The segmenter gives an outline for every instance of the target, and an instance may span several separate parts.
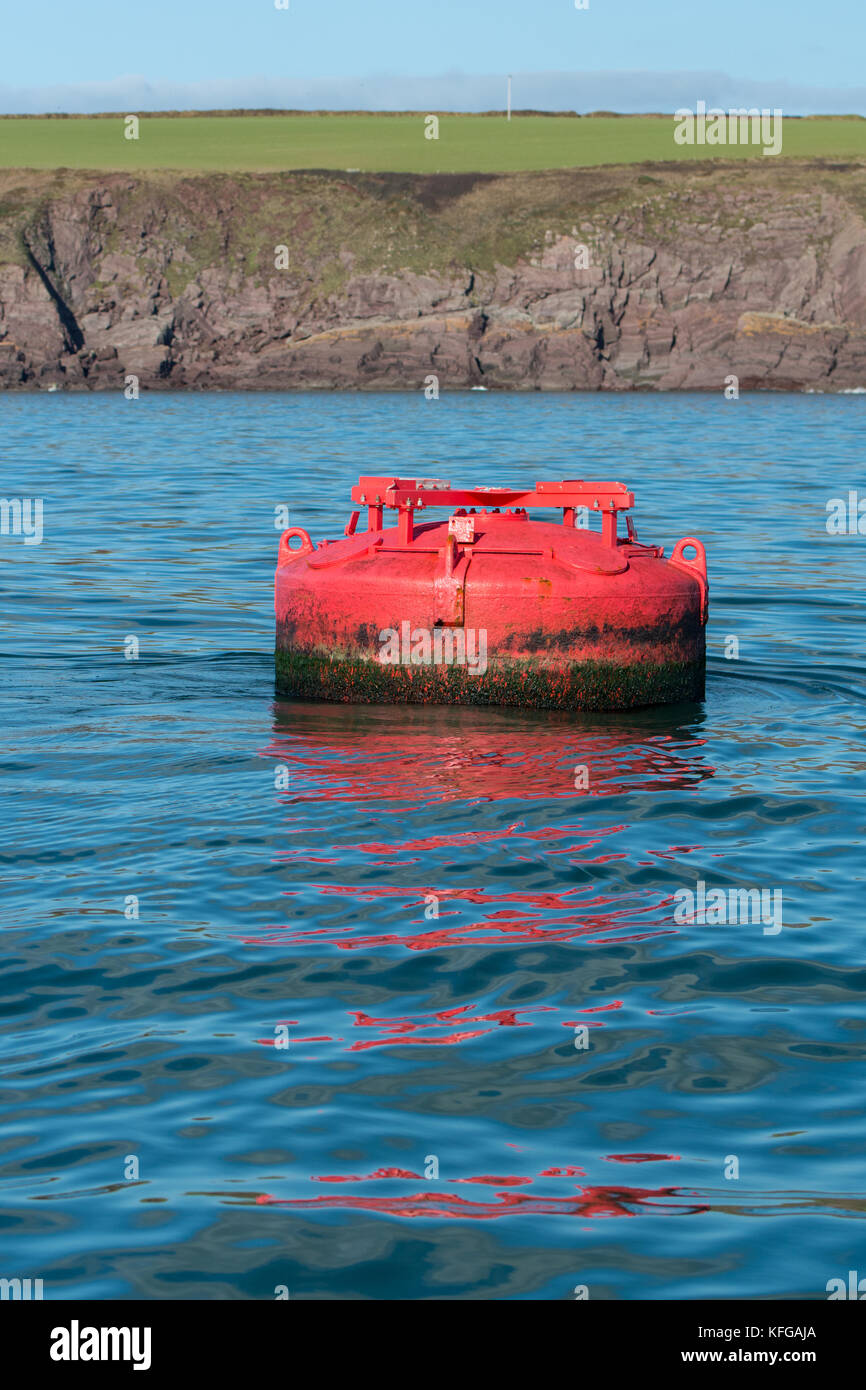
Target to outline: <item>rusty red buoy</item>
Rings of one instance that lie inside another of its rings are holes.
[[[626,536],[618,536],[618,514],[634,506],[634,496],[624,484],[576,480],[537,482],[532,488],[494,487],[455,488],[441,481],[363,476],[352,492],[353,501],[367,508],[367,530],[356,530],[361,511],[353,511],[343,538],[314,543],[301,527],[285,530],[280,541],[275,582],[277,690],[292,696],[343,702],[477,704],[613,710],[703,697],[708,586],[704,545],[694,537],[680,540],[667,560],[662,547],[640,544],[629,516]],[[561,508],[562,522],[530,520],[528,508]],[[593,511],[601,513],[601,532],[574,523]],[[442,507],[452,512],[445,520],[426,520],[428,511]],[[383,528],[385,509],[397,511],[397,526]]]

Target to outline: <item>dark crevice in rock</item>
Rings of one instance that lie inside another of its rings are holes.
[[[48,273],[34,253],[29,241],[25,235],[24,244],[30,264],[36,272],[53,302],[65,334],[69,352],[76,353],[82,349],[85,341],[83,333],[72,310],[59,292]]]

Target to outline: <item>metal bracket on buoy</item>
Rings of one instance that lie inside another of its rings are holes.
[[[475,515],[463,516],[456,514],[451,517],[448,524],[449,534],[453,534],[457,541],[464,545],[472,544],[475,540]]]
[[[701,592],[701,623],[706,625],[708,614],[708,583],[706,553],[703,543],[696,538],[687,537],[677,542],[668,562],[684,572],[693,576],[698,580]],[[684,553],[688,549],[695,549],[695,560],[687,559]]]
[[[465,584],[471,553],[459,550],[454,532],[449,532],[445,546],[439,552],[440,560],[434,575],[434,626],[462,626],[464,619]]]
[[[280,566],[312,553],[315,548],[309,535],[302,527],[292,527],[283,532],[280,539],[277,564]],[[300,547],[292,547],[289,542],[294,538],[298,538],[302,541]]]
[[[565,526],[573,526],[575,509],[583,508],[600,512],[602,516],[602,538],[606,545],[617,546],[617,513],[634,507],[634,494],[622,483],[579,480],[539,481],[530,489],[501,486],[483,486],[456,488],[438,480],[419,480],[389,477],[363,476],[351,491],[352,501],[368,506],[368,527],[372,530],[381,530],[383,508],[397,509],[400,515],[401,542],[410,544],[413,536],[412,513],[418,507],[562,508]]]

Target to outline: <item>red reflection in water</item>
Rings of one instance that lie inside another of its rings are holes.
[[[619,1000],[614,1000],[607,1004],[595,1006],[588,1006],[578,1011],[583,1014],[591,1014],[621,1009],[623,1006],[623,1001]],[[577,1027],[581,1026],[590,1027],[606,1027],[605,1023],[600,1021],[595,1021],[585,1024],[582,1019],[564,1020],[560,1026],[567,1027]]]
[[[367,1181],[378,1181],[392,1179],[405,1179],[422,1180],[422,1175],[411,1171],[396,1169],[380,1169],[366,1176],[352,1175],[339,1175],[313,1176],[310,1181],[328,1183],[351,1183]],[[477,1184],[499,1186],[517,1186],[532,1183],[532,1178],[520,1176],[474,1176],[472,1177],[453,1179],[456,1183]]]
[[[457,909],[449,911],[448,903],[488,908],[479,921],[463,926],[436,926],[420,932],[359,932],[356,925],[298,928],[292,923],[272,926],[268,934],[244,935],[239,939],[256,944],[298,944],[324,938],[346,951],[394,944],[418,951],[456,945],[489,945],[497,940],[513,944],[563,942],[581,938],[599,939],[617,931],[621,942],[637,942],[677,932],[669,922],[658,923],[660,904],[651,893],[644,904],[633,903],[639,891],[615,898],[606,894],[594,894],[591,887],[576,888],[560,894],[520,892],[494,894],[476,889],[440,889],[429,887],[413,890],[391,886],[312,885],[324,895],[348,896],[358,903],[403,898],[407,910],[422,909],[431,894],[437,899],[439,918],[458,915]],[[517,902],[521,908],[498,905]]]
[[[501,1009],[479,1014],[468,1013],[475,1006],[469,1004],[431,1014],[422,1014],[415,1017],[401,1016],[391,1019],[374,1017],[359,1011],[348,1011],[356,1028],[377,1030],[381,1036],[354,1042],[345,1050],[360,1051],[378,1047],[409,1045],[449,1046],[490,1033],[501,1027],[515,1027],[524,1028],[532,1026],[530,1021],[519,1016],[523,1014],[558,1012],[556,1006],[540,1005]],[[300,1043],[344,1041],[329,1035],[318,1035],[291,1039],[294,1046]],[[457,1020],[460,1024],[489,1023],[492,1027],[473,1029],[461,1028],[455,1031],[452,1027]],[[276,1038],[257,1038],[256,1043],[267,1046],[277,1046]],[[423,1032],[433,1032],[437,1036],[418,1036]],[[588,1026],[604,1026],[599,1023]]]
[[[377,861],[392,869],[395,865],[387,856],[413,854],[420,855],[430,851],[446,848],[462,849],[507,840],[528,840],[536,843],[557,841],[578,834],[580,839],[562,846],[541,851],[549,855],[570,854],[579,855],[581,864],[606,864],[626,857],[624,853],[617,852],[590,857],[585,852],[596,847],[604,837],[620,833],[628,827],[621,824],[605,827],[594,827],[591,834],[587,835],[586,829],[579,824],[550,827],[537,830],[526,830],[522,821],[503,828],[487,832],[460,831],[403,842],[346,843],[341,846],[343,853],[354,852],[381,856]],[[300,862],[320,862],[293,850],[285,850],[275,856],[275,861]],[[683,847],[682,853],[692,852],[691,847]],[[417,862],[412,859],[404,859],[403,863]]]
[[[256,1198],[257,1204],[289,1207],[293,1209],[338,1208],[373,1211],[404,1218],[427,1217],[487,1219],[516,1214],[559,1215],[596,1218],[654,1213],[672,1215],[699,1214],[710,1209],[707,1204],[694,1202],[695,1194],[675,1187],[643,1188],[618,1185],[582,1185],[563,1197],[514,1192],[513,1188],[531,1186],[536,1179],[527,1175],[481,1175],[441,1180],[450,1186],[475,1185],[499,1189],[487,1200],[463,1196],[452,1191],[416,1191],[403,1195],[377,1196],[349,1193],[303,1198],[281,1198],[265,1193]],[[421,1182],[421,1175],[410,1170],[382,1168],[365,1175],[350,1174],[313,1176],[310,1181],[335,1185],[398,1181]],[[679,1161],[679,1156],[647,1153],[609,1155],[607,1161],[628,1162]],[[543,1169],[537,1176],[544,1179],[586,1177],[585,1170],[576,1164]],[[506,1147],[520,1149],[520,1145],[508,1143]]]
[[[607,1155],[603,1161],[625,1163],[640,1163],[662,1161],[680,1161],[680,1156],[669,1154],[645,1153]]]
[[[349,1195],[295,1199],[280,1199],[265,1193],[256,1198],[257,1204],[287,1207],[292,1209],[337,1208],[372,1211],[401,1218],[422,1218],[491,1219],[522,1214],[575,1216],[583,1219],[635,1215],[655,1212],[666,1215],[690,1215],[709,1211],[709,1205],[691,1202],[678,1188],[641,1189],[629,1187],[587,1186],[566,1197],[537,1197],[530,1194],[505,1191],[496,1193],[496,1201],[475,1201],[453,1193],[416,1192],[402,1197],[369,1197]]]
[[[280,798],[293,812],[286,829],[302,847],[277,856],[283,863],[339,863],[365,856],[365,872],[381,863],[385,880],[399,867],[433,862],[443,878],[450,864],[504,845],[511,860],[537,864],[547,856],[565,856],[590,878],[595,868],[630,858],[616,841],[632,828],[621,821],[600,827],[582,825],[572,811],[585,796],[694,790],[715,772],[704,760],[704,741],[663,709],[600,717],[462,708],[333,706],[287,701],[276,703],[273,740],[263,754],[288,768],[288,789]],[[351,910],[323,913],[323,924],[276,923],[242,941],[285,948],[326,943],[347,951],[367,951],[392,946],[418,952],[465,946],[556,944],[578,940],[638,943],[677,932],[656,893],[638,888],[615,895],[588,884],[560,893],[490,893],[435,885],[396,886],[392,881],[376,885],[307,883],[303,893],[341,896],[367,911],[363,931]],[[516,806],[491,829],[434,828],[401,841],[399,834],[330,845],[317,829],[316,809],[329,802],[347,802],[379,818],[460,800],[469,814],[479,803],[506,799],[522,802],[571,802],[564,812],[570,823],[529,828]],[[492,1020],[465,1018],[448,1038],[427,1036],[432,1024],[388,1029],[388,1037],[354,1044],[355,1050],[397,1043],[421,1045],[463,1041],[487,1030],[461,1027]],[[681,857],[700,846],[661,846],[646,862]],[[377,904],[387,908],[373,930],[369,923]],[[428,917],[430,894],[436,899],[437,916]]]
[[[452,1032],[436,1037],[417,1037],[418,1031],[441,1029],[459,1017],[462,1024],[488,1022],[497,1027],[530,1027],[530,1022],[518,1018],[518,1014],[534,1012],[556,1012],[554,1006],[533,1006],[522,1009],[508,1009],[467,1017],[467,1012],[472,1006],[466,1005],[461,1007],[431,1015],[422,1015],[416,1020],[405,1017],[394,1019],[374,1018],[359,1012],[352,1013],[357,1027],[378,1028],[384,1036],[354,1043],[348,1050],[359,1051],[375,1047],[414,1044],[450,1045],[491,1032],[491,1028]]]
[[[333,1175],[313,1176],[310,1180],[315,1182],[330,1183],[358,1182],[376,1180],[401,1179],[421,1180],[421,1175],[413,1171],[394,1168],[383,1168],[365,1176],[353,1175]]]
[[[582,716],[550,711],[540,713],[429,706],[423,708],[339,706],[283,701],[276,703],[274,735],[265,755],[288,765],[291,776],[286,800],[310,799],[353,802],[375,800],[377,811],[386,811],[382,801],[411,801],[420,806],[453,800],[570,799],[652,788],[660,790],[692,788],[714,773],[699,752],[706,742],[675,722],[665,708],[630,715]],[[587,769],[588,784],[584,789],[576,769]]]
[[[327,1035],[321,1035],[319,1036],[314,1036],[298,1038],[293,1040],[296,1045],[301,1043],[324,1042],[330,1042],[335,1040],[331,1036]],[[263,1038],[255,1039],[258,1044],[269,1046],[276,1046],[276,1039]]]

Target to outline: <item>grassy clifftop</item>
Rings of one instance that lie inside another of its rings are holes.
[[[714,153],[713,147],[675,144],[673,116],[577,116],[516,113],[509,123],[502,114],[478,115],[438,114],[438,138],[426,138],[433,129],[424,113],[377,114],[347,113],[300,114],[214,114],[140,115],[137,139],[126,138],[127,124],[123,114],[94,117],[0,117],[0,166],[40,169],[252,171],[271,172],[302,169],[415,172],[508,172],[676,160],[692,164]],[[866,158],[866,119],[822,117],[785,118],[782,158]],[[758,145],[730,145],[720,150],[725,159],[769,162]]]

